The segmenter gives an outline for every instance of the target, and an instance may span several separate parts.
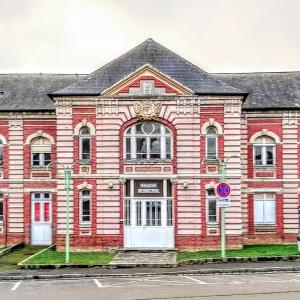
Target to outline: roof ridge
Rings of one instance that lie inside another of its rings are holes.
[[[50,73],[44,72],[46,73],[40,72],[41,73],[35,72],[33,73],[0,73],[0,76],[5,75],[22,75],[20,76],[25,75],[45,75],[62,76],[69,75],[84,76],[89,74],[77,73]]]
[[[262,71],[246,72],[225,72],[215,73],[211,73],[209,74],[220,75],[224,75],[228,74],[232,75],[247,74],[278,74],[295,73],[300,73],[300,69],[299,71]]]

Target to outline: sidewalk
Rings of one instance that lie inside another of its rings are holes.
[[[71,268],[47,270],[38,269],[36,270],[17,270],[12,272],[6,271],[0,272],[0,281],[7,280],[21,280],[44,279],[65,279],[93,277],[126,276],[134,276],[169,275],[192,274],[231,274],[246,273],[281,272],[300,272],[300,261],[293,261],[289,262],[280,261],[276,262],[258,262],[236,263],[221,263],[194,265],[171,268],[120,268],[116,269],[114,268],[110,269],[104,268]]]

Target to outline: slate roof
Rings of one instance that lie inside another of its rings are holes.
[[[54,105],[48,94],[69,85],[80,78],[83,75],[71,74],[0,74],[0,111],[24,111],[36,110],[41,111],[54,110]]]
[[[192,90],[197,94],[246,94],[237,88],[232,87],[204,71],[168,49],[151,39],[147,40],[121,56],[71,85],[52,94],[53,95],[98,95],[103,91],[146,64],[149,64]]]
[[[243,109],[252,109],[289,108],[296,108],[300,109],[300,70],[295,72],[271,72],[249,73],[235,73],[213,74],[218,78],[233,86],[248,92],[250,92],[243,106]]]

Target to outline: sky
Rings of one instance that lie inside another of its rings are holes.
[[[40,72],[45,73],[89,73],[139,44],[150,37],[208,72],[245,72],[268,71],[287,71],[300,70],[300,0],[128,0],[0,0],[0,73]]]

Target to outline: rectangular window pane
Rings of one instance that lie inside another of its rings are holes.
[[[154,138],[150,138],[150,158],[160,158],[161,156],[161,149],[160,138],[156,137]]]
[[[136,226],[142,226],[142,205],[141,201],[137,201],[136,204]]]
[[[216,199],[209,199],[208,202],[208,222],[211,223],[216,223],[217,221],[217,210]]]
[[[49,222],[50,220],[50,204],[51,203],[48,202],[44,203],[44,220],[45,222]]]
[[[35,166],[39,166],[41,163],[41,153],[32,153],[32,165]]]
[[[36,222],[40,222],[40,204],[41,203],[37,202],[35,203],[34,204],[34,221]]]
[[[262,147],[260,146],[255,146],[254,149],[255,155],[254,153],[255,161],[255,165],[261,165],[263,164],[262,157]]]
[[[130,226],[131,224],[131,200],[127,199],[125,201],[125,226]]]
[[[3,164],[3,148],[4,147],[0,146],[0,166],[4,165]]]
[[[171,141],[170,137],[167,137],[165,138],[166,142],[166,158],[169,159],[171,158]]]
[[[47,166],[51,161],[51,154],[49,153],[44,153],[44,165]]]
[[[81,138],[82,147],[81,148],[82,154],[81,152],[82,156],[81,159],[84,160],[90,160],[90,138]]]
[[[264,202],[261,200],[255,200],[254,203],[254,223],[257,224],[263,224],[264,222]]]
[[[216,138],[214,137],[207,137],[207,158],[210,159],[215,159],[217,157],[216,148]]]
[[[136,141],[136,154],[137,158],[141,159],[142,158],[147,158],[147,146],[146,139],[144,138],[137,138]]]
[[[264,223],[271,224],[275,224],[275,201],[268,200],[264,202]]]
[[[132,138],[128,137],[126,139],[126,159],[130,159],[131,157],[131,139]]]
[[[274,163],[274,147],[272,146],[267,146],[266,149],[266,164],[269,165],[273,165]]]
[[[90,199],[82,199],[82,222],[90,222]]]

